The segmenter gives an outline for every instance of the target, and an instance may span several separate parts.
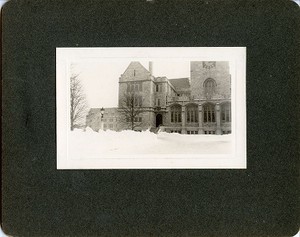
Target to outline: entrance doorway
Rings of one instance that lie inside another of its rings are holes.
[[[157,114],[156,117],[156,127],[160,127],[158,126],[162,125],[163,121],[162,115],[161,114]]]

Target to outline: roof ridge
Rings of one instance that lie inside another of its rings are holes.
[[[131,61],[125,70],[124,73],[126,73],[126,71],[130,68],[132,64],[136,63],[140,65],[138,66],[140,66],[148,72],[150,73],[150,71],[142,65],[140,61]]]

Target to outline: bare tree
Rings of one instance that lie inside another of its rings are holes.
[[[87,110],[87,106],[86,97],[84,93],[82,85],[78,77],[80,75],[78,74],[72,74],[70,80],[70,120],[71,124],[70,126],[71,130],[74,130],[74,128],[83,126],[85,122],[85,118]]]
[[[121,115],[121,122],[126,124],[129,129],[133,130],[137,127],[141,126],[143,122],[142,121],[141,115],[145,112],[144,108],[142,105],[143,99],[142,101],[142,96],[137,94],[134,92],[128,92],[123,95],[121,102],[121,106],[119,107],[119,111]]]

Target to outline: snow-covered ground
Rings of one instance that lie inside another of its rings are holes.
[[[156,134],[149,131],[140,132],[128,131],[130,130],[120,132],[110,131],[103,131],[95,132],[88,127],[86,131],[78,130],[69,133],[69,155],[74,159],[82,157],[97,158],[101,158],[110,157],[118,155],[159,154],[227,154],[231,153],[231,140],[232,135],[186,135],[174,133],[167,133],[163,132]]]

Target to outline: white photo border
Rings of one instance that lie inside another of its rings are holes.
[[[56,48],[56,89],[57,155],[57,169],[247,169],[246,146],[246,47],[141,47],[136,47],[132,48],[124,47],[119,48]],[[154,60],[163,59],[176,59],[194,61],[229,61],[233,68],[231,78],[232,129],[232,154],[172,154],[168,155],[164,154],[134,155],[126,156],[115,158],[96,158],[82,157],[82,159],[73,159],[68,156],[68,143],[70,116],[69,110],[70,86],[69,80],[70,76],[70,65],[75,62],[107,60],[118,60],[116,59],[137,61],[140,59]]]

